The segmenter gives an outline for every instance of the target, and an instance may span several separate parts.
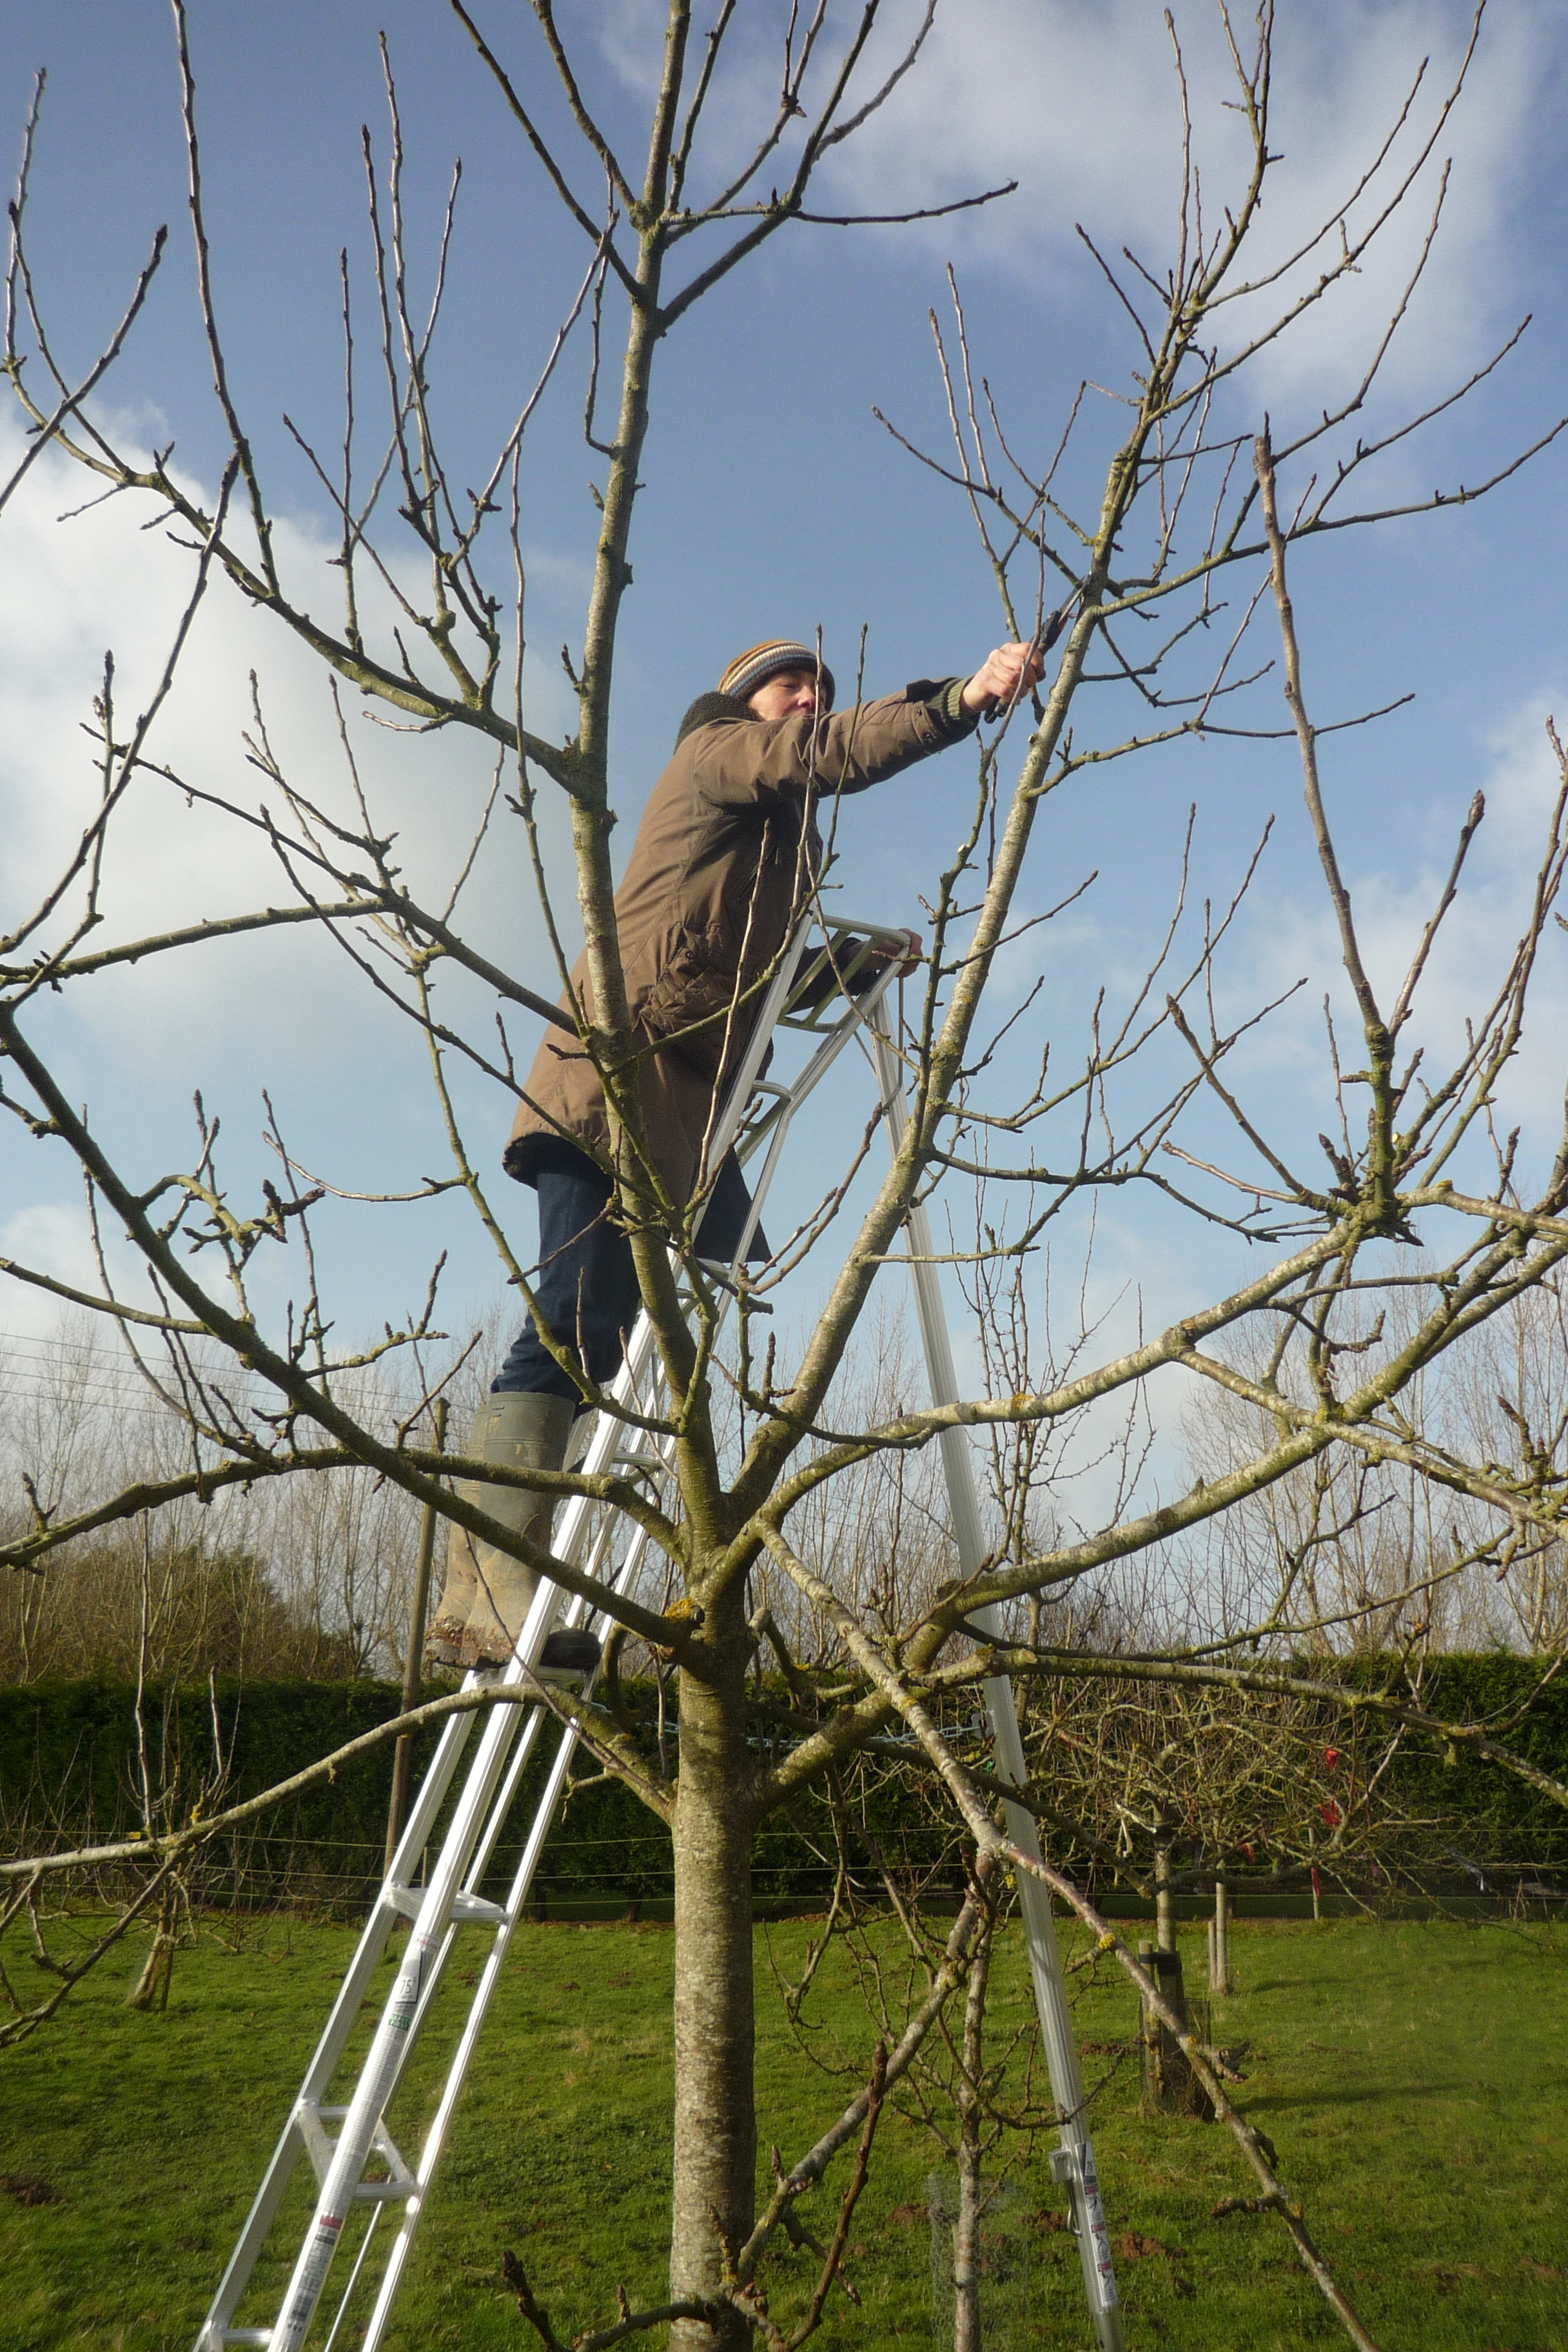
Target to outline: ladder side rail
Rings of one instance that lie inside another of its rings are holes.
[[[879,945],[889,948],[906,948],[910,936],[908,928],[859,920],[850,916],[830,916],[819,908],[813,908],[803,919],[803,929],[808,932],[814,923],[823,933],[823,946],[813,950],[802,978],[807,982],[826,965],[838,985],[839,992],[852,1003],[861,999],[842,985],[863,968],[868,950]],[[790,1005],[787,1002],[778,1017],[779,1024],[808,1032],[819,1032],[833,992],[829,991],[820,1003]],[[856,952],[841,963],[838,950],[853,943]]]
[[[657,1436],[618,1419],[614,1405],[643,1410],[640,1395],[651,1369],[657,1381],[655,1334],[646,1310],[640,1310],[628,1343],[626,1356],[610,1389],[611,1407],[597,1413],[587,1448],[576,1466],[583,1475],[602,1475],[630,1435],[636,1449],[650,1456],[658,1450]],[[531,1670],[537,1662],[562,1601],[563,1589],[547,1578],[542,1578],[533,1594],[511,1658],[499,1678],[506,1685],[521,1681],[525,1665]],[[602,1507],[593,1496],[581,1495],[570,1497],[565,1507],[556,1556],[571,1563],[582,1548],[594,1514]]]
[[[320,2184],[311,2220],[292,2272],[271,2341],[271,2352],[300,2352],[318,2305],[346,2219],[365,2168],[393,2084],[403,2064],[406,2038],[418,2007],[426,1976],[443,1939],[456,1894],[518,1730],[518,1708],[507,1705],[493,1708],[411,1931],[404,1959],[376,2028],[342,2126],[324,2181]]]
[[[809,922],[800,922],[781,950],[778,967],[763,996],[757,1015],[724,1101],[714,1122],[709,1150],[710,1164],[715,1170],[721,1165],[744,1114],[786,1003],[805,951]]]
[[[548,1832],[570,1754],[568,1748],[552,1761],[504,1909],[524,1900]],[[462,1892],[477,1894],[486,1874],[521,1777],[524,1759],[514,1758],[501,1795],[495,1802],[474,1854]],[[636,1528],[612,1590],[619,1594],[629,1591],[635,1583],[648,1540],[645,1529]],[[599,1626],[608,1622],[607,1616],[579,1597],[572,1595],[570,1607],[563,1613],[570,1623],[584,1616]],[[542,1706],[532,1710],[527,1729],[531,1735],[543,1728],[549,1711]],[[595,1559],[608,1542],[613,1515],[605,1512],[605,1522],[595,1549]],[[591,1691],[597,1671],[584,1685]]]
[[[492,1800],[471,1854],[459,1892],[464,1895],[478,1894],[546,1714],[538,1705],[518,1708],[524,1717],[499,1790]],[[383,2115],[395,2098],[409,2057],[419,2038],[456,1941],[459,1923],[448,1918],[437,1954],[426,1972],[414,2017],[403,2040],[397,2064],[385,2087]],[[413,1843],[427,1811],[432,1824],[442,1790],[429,1797],[421,1786],[427,1803],[411,1817],[409,1831],[400,1842],[391,1883],[405,1885],[398,1866],[409,1867],[419,1849]],[[595,1568],[611,1538],[613,1515],[605,1512],[593,1545],[589,1569]],[[573,1622],[586,1604],[574,1597],[563,1616]],[[345,2297],[351,2293],[365,2252],[362,2244]],[[317,2101],[330,2084],[331,2068],[320,2082]],[[454,1719],[470,1727],[472,1716]],[[394,1906],[393,1916],[405,1916],[401,1907]]]
[[[431,1838],[438,1813],[476,1721],[476,1710],[448,1717],[434,1757],[422,1780],[395,1853],[389,1877],[397,1883],[409,1884],[408,1874],[417,1864],[419,1857]]]
[[[742,1263],[760,1221],[763,1205],[775,1172],[795,1116],[849,1041],[876,1016],[895,976],[890,967],[859,1002],[851,1002],[795,1080],[769,1087],[780,1098],[770,1116],[737,1144],[737,1156],[743,1166],[766,1137],[769,1149],[753,1189],[752,1209],[742,1234],[733,1262]]]
[[[371,2206],[365,2228],[329,2332],[321,2352],[333,2352],[363,2266],[376,2238],[384,2208],[379,2201]]]
[[[327,2181],[321,2184],[311,2227],[294,2266],[281,2316],[264,2339],[282,2347],[302,2345],[322,2290],[346,2212],[370,2155],[374,2131],[398,2082],[451,1948],[450,1905],[487,1819],[485,1802],[474,1803],[477,1777],[492,1791],[501,1765],[495,1746],[510,1747],[520,1710],[501,1706],[489,1727],[416,1920],[404,1969],[395,1980],[342,2123]],[[257,2330],[234,2331],[230,2325],[306,2143],[298,2119],[302,2106],[321,2105],[394,1925],[405,1913],[390,1898],[425,1847],[475,1719],[467,1714],[449,1719],[429,1771],[423,1780],[382,1890],[197,2338],[197,2352],[216,2352],[242,2334],[260,2341]],[[653,1331],[644,1314],[611,1392],[616,1402],[634,1406],[651,1369],[657,1381]],[[531,1665],[555,1617],[559,1590],[542,1579],[518,1643],[519,1652]],[[602,1470],[626,1435],[626,1424],[602,1412],[581,1465],[590,1474]],[[563,1556],[580,1549],[597,1506],[590,1496],[571,1497],[561,1538]],[[521,1681],[521,1666],[516,1655],[501,1677],[508,1684]],[[658,1452],[651,1433],[632,1432],[647,1450]],[[390,2022],[395,2006],[404,2021],[394,2040]]]
[[[294,2099],[232,2252],[205,2314],[197,2340],[197,2352],[221,2352],[225,2344],[237,2341],[267,2342],[268,2332],[232,2331],[230,2326],[297,2166],[308,2148],[300,2121],[301,2110],[321,2103],[399,1914],[391,1904],[378,1902],[370,1917],[312,2057],[303,2087]]]
[[[826,937],[828,943],[836,951],[841,944],[853,939],[862,946],[907,947],[911,935],[907,926],[888,924],[846,913],[831,914],[816,909],[813,917]],[[863,958],[852,959],[851,969],[857,968]]]
[[[370,1914],[233,2252],[203,2322],[197,2352],[218,2352],[305,2145],[298,2119],[302,2105],[321,2104],[326,2095],[394,1926],[402,1915],[384,1885]],[[428,1836],[474,1726],[474,1715],[463,1714],[447,1718],[395,1856],[392,1880],[414,1862]]]
[[[1069,2189],[1086,2294],[1100,2352],[1123,2352],[1122,2324],[1063,1970],[1048,1892],[1037,1879],[1020,1871],[1016,1882],[1037,2012],[1053,2095],[1061,2118],[1060,2141],[1051,2169]],[[917,1203],[907,1221],[912,1285],[933,1402],[941,1405],[960,1401],[928,1218],[923,1203]],[[972,1461],[963,1429],[943,1429],[939,1440],[962,1572],[967,1577],[978,1571],[985,1554]],[[1010,1678],[995,1675],[982,1685],[997,1762],[1004,1778],[1023,1786],[1027,1776]],[[884,1029],[874,1024],[872,1037],[891,1146],[897,1151],[908,1117],[900,1065]],[[1034,1815],[1004,1801],[1009,1837],[1027,1857],[1042,1858]],[[975,1611],[973,1620],[984,1632],[1003,1633],[999,1610]]]
[[[518,1712],[525,1714],[521,1733],[512,1748],[500,1789],[492,1801],[458,1891],[461,1895],[476,1895],[488,1869],[493,1851],[544,1721],[545,1710],[538,1706],[519,1704]],[[412,2053],[420,2037],[461,1927],[471,1923],[471,1919],[449,1916],[435,1958],[426,1972],[416,2011],[404,2040],[399,2063],[387,2085],[383,2115],[389,2110]]]
[[[877,925],[857,924],[807,911],[784,950],[778,970],[763,1000],[753,1031],[715,1123],[710,1149],[710,1164],[718,1165],[745,1123],[774,1034],[783,1025],[822,1036],[825,1043],[795,1079],[769,1090],[793,1097],[796,1108],[857,1028],[864,1023],[896,978],[896,967],[889,965],[859,996],[842,996],[844,1011],[835,1015],[831,1028],[823,1029],[817,1017],[804,1021],[789,1014],[788,1000],[806,957],[807,942],[815,924],[826,933],[824,948],[815,951],[812,960],[816,963],[844,937],[856,936],[863,950],[868,940],[907,940],[907,931]],[[812,1014],[823,1015],[834,998],[830,993]],[[865,960],[863,952],[854,960],[853,971]]]
[[[455,2049],[416,2166],[416,2190],[406,2201],[401,2224],[391,2247],[359,2352],[376,2352],[392,2313],[429,2191],[489,2004],[555,1811],[578,1736],[570,1724],[564,1727],[506,1905],[504,1920],[494,1929],[490,1947],[481,1966],[467,2019]]]
[[[358,2352],[378,2352],[424,2211],[427,2195],[516,1924],[521,1918],[557,1808],[578,1738],[574,1727],[566,1725],[552,1762],[504,1906],[505,1917],[493,1932],[491,1948],[483,1965],[464,2028],[455,2050],[416,2168],[416,2189],[407,2201],[403,2221],[391,2250]],[[648,1539],[640,1528],[634,1535],[615,1588],[620,1592],[635,1585]]]
[[[537,1738],[549,1717],[546,1707],[530,1705],[504,1775],[471,1850],[459,1894],[477,1896],[487,1874]],[[449,1918],[437,1956],[427,1974],[415,2015],[405,2039],[401,2061],[387,2088],[385,2106],[390,2106],[409,2054],[418,2038],[462,1921]],[[552,1763],[524,1853],[512,1893],[519,1904],[525,1896],[553,1813],[560,1785],[557,1765]],[[605,1509],[589,1548],[587,1572],[595,1573],[612,1538],[616,1513]],[[647,1542],[645,1532],[637,1528],[613,1589],[623,1592],[632,1585]],[[569,1625],[596,1614],[583,1597],[571,1595],[561,1615]]]
[[[459,1894],[477,1896],[487,1874],[537,1738],[548,1718],[547,1709],[536,1705],[528,1708],[521,1730],[470,1859]],[[556,1809],[567,1761],[576,1736],[573,1732],[566,1754],[552,1763],[511,1890],[492,1929],[502,1955],[526,1896]],[[437,2137],[428,2170],[433,2171],[452,2108],[465,2079],[473,2045],[499,1972],[500,1958],[481,1978],[443,2089]],[[416,2010],[404,2042],[400,2063],[386,2088],[384,2115],[395,2097],[409,2057],[421,2034],[461,1927],[478,1922],[449,1917],[437,1955],[426,1975]],[[324,2352],[329,2352],[361,2272],[369,2242],[369,2232],[361,2244]],[[638,1528],[615,1589],[626,1590],[634,1580],[647,1538]],[[596,1567],[612,1534],[614,1514],[606,1512],[591,1550],[590,1571]],[[401,2230],[387,2260],[401,2272],[412,2230]],[[563,1613],[566,1622],[575,1622],[589,1605],[574,1595]],[[416,2170],[415,2179],[426,2187],[429,2174]],[[384,2299],[388,2314],[396,2284]]]
[[[546,1720],[546,1709],[523,1701],[518,1707],[524,1718],[500,1785],[476,1841],[458,1893],[465,1895],[478,1895],[537,1738]],[[449,1919],[437,1954],[426,1976],[413,2022],[405,2037],[403,2059],[386,2094],[388,2106],[395,2094],[405,2062],[418,2038],[462,1921]],[[586,1572],[595,1572],[613,1533],[614,1513],[605,1511],[590,1549]],[[574,1625],[589,1604],[572,1595],[562,1613],[564,1622]],[[623,1589],[624,1576],[616,1589]]]
[[[623,1361],[608,1391],[612,1405],[640,1412],[647,1402],[642,1394],[651,1368],[658,1380],[653,1329],[645,1311],[639,1311]],[[585,1475],[598,1475],[606,1470],[612,1456],[624,1446],[627,1439],[646,1452],[657,1451],[658,1434],[620,1420],[612,1409],[596,1413],[588,1445],[574,1467]],[[592,1497],[577,1495],[567,1501],[557,1548],[560,1558],[570,1559],[590,1515],[597,1507]]]
[[[752,1159],[782,1117],[786,1121],[846,1043],[884,997],[898,974],[891,966],[875,977],[858,996],[839,995],[840,1010],[827,1017],[834,996],[797,1014],[785,1008],[775,1020],[773,1034],[781,1028],[819,1041],[816,1053],[792,1080],[779,1082],[761,1076],[761,1059],[744,1098],[736,1088],[725,1100],[725,1127],[742,1166]],[[775,1098],[765,1110],[758,1098],[768,1096]],[[907,939],[902,932],[890,934],[889,938]]]
[[[548,1710],[539,1704],[528,1704],[522,1727],[468,1861],[459,1895],[478,1896],[538,1737],[549,1718]],[[415,2017],[405,2041],[404,2063],[417,2041],[459,1927],[472,1920],[448,1920],[441,1948],[426,1980]],[[590,1550],[587,1571],[595,1572],[613,1533],[614,1514],[605,1510]],[[626,1590],[646,1539],[639,1528],[614,1589]],[[562,1612],[564,1622],[574,1625],[590,1605],[574,1594]],[[387,2105],[395,2095],[403,2069],[401,2064],[388,2092]]]

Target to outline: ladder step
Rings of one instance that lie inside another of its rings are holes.
[[[223,2345],[247,2346],[266,2347],[271,2344],[273,2331],[270,2327],[247,2327],[243,2328],[226,2328],[222,2334]]]
[[[498,1926],[504,1922],[507,1915],[503,1906],[496,1902],[468,1894],[460,1893],[454,1899],[451,1916],[453,1922]]]
[[[321,2110],[312,2103],[301,2100],[296,2111],[296,2123],[319,2184],[324,2181],[330,2166],[332,2143],[323,2127]]]
[[[328,2122],[342,2122],[350,2112],[346,2106],[325,2105],[301,2099],[297,2108],[295,2121],[319,2184],[324,2184],[337,2144],[324,2127]],[[355,2201],[379,2202],[410,2196],[417,2191],[417,2180],[383,2124],[377,2126],[372,2140],[372,2151],[386,2164],[392,2178],[384,2181],[361,2181],[352,2192]],[[226,2340],[270,2343],[270,2331],[255,2332]]]
[[[460,1892],[454,1899],[450,1915],[453,1924],[475,1924],[499,1926],[506,1917],[504,1907],[488,1899]],[[384,1888],[384,1895],[398,1912],[411,1919],[417,1917],[425,1902],[426,1889],[389,1881]]]

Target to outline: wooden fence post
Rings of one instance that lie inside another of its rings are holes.
[[[1209,1985],[1211,1995],[1223,1996],[1229,1994],[1228,1935],[1229,1914],[1227,1880],[1222,1870],[1215,1875],[1214,1916],[1208,1927]]]
[[[1172,1882],[1172,1855],[1168,1826],[1163,1822],[1157,1825],[1153,1857],[1156,1913],[1156,1943],[1161,1951],[1173,1954],[1177,1949]]]
[[[424,1513],[414,1578],[400,1712],[408,1713],[418,1702],[421,1686],[425,1635],[436,1538],[439,1516],[434,1505],[427,1505]],[[412,1761],[412,1739],[405,1734],[395,1742],[383,1876],[389,1875],[406,1811]],[[446,1398],[437,1398],[433,1408],[435,1451],[443,1452],[448,1409]]]

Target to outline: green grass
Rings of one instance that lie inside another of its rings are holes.
[[[1238,1991],[1215,2018],[1218,2039],[1254,2042],[1243,2102],[1269,2136],[1322,2249],[1384,2352],[1540,2352],[1568,2346],[1568,2057],[1563,2030],[1568,1933],[1492,1927],[1268,1924],[1237,1929]],[[272,1921],[233,1952],[210,1937],[180,1957],[168,2013],[144,2017],[121,2006],[139,1948],[86,1986],[53,2026],[0,2059],[0,2174],[41,2177],[58,2201],[27,2205],[0,2195],[0,2343],[6,2352],[159,2352],[189,2346],[353,1941],[350,1930]],[[667,1928],[520,1927],[417,2248],[392,2340],[400,2352],[483,2351],[533,2342],[497,2276],[502,2248],[519,2250],[563,2335],[611,2313],[616,2279],[637,2299],[658,2299],[663,2256],[671,1940]],[[1215,2200],[1248,2188],[1228,2133],[1192,2122],[1138,2120],[1134,2067],[1091,2054],[1096,2137],[1132,2351],[1279,2352],[1344,2340],[1269,2218],[1210,2218]],[[933,2151],[915,2126],[889,2119],[853,2233],[860,2310],[837,2298],[818,2340],[826,2346],[930,2345],[924,2186]],[[763,1933],[787,1966],[809,1931],[795,1922],[760,1932],[762,2136],[795,2153],[837,2113],[843,2093],[795,2057],[766,1972]],[[1031,2345],[1079,2349],[1088,2344],[1075,2257],[1041,2159],[1021,2184],[1034,2226]],[[1134,2002],[1119,1974],[1100,1969],[1079,1996],[1080,2038],[1114,2042],[1133,2032]],[[842,1975],[813,1998],[819,2035],[863,2053],[869,2031]],[[996,2025],[1006,2030],[1026,2014],[1027,1988],[1015,1930],[997,1966]],[[770,2275],[775,2315],[795,2309],[813,2266],[795,2254]],[[424,2074],[406,2086],[402,2138],[415,2148]],[[1185,1942],[1190,1987],[1202,1989],[1201,1943]],[[830,2200],[819,2192],[805,2218],[820,2229]]]

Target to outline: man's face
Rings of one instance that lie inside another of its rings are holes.
[[[801,667],[775,670],[747,698],[747,707],[754,717],[766,721],[777,721],[799,713],[811,714],[816,710],[817,682],[816,670]]]

